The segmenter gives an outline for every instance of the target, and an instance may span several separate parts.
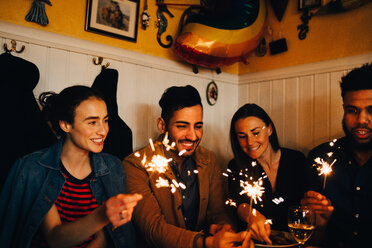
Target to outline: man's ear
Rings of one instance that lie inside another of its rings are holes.
[[[68,133],[72,127],[71,124],[68,123],[68,122],[61,120],[60,119],[59,124],[60,128],[66,133]]]
[[[160,133],[164,134],[166,131],[166,124],[163,118],[159,117],[157,121],[157,126]]]

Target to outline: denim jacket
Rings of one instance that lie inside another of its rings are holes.
[[[0,241],[1,247],[16,247],[25,248],[29,247],[33,237],[37,231],[46,215],[58,197],[65,182],[65,179],[60,169],[60,156],[64,139],[60,139],[53,146],[30,154],[18,159],[12,167],[1,193],[0,200]],[[91,189],[98,203],[99,204],[111,197],[121,193],[125,193],[125,174],[120,160],[113,156],[108,154],[98,153],[99,154],[91,153],[90,158],[93,174],[90,184]],[[105,229],[111,238],[115,247],[135,247],[135,238],[134,229],[131,222],[118,228],[113,231],[111,224],[106,225]]]

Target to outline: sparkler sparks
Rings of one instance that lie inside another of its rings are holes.
[[[149,160],[145,153],[141,159],[141,163],[147,171],[152,172],[149,177],[148,180],[155,174],[162,174],[166,172],[170,168],[169,164],[172,160],[172,158],[167,158],[159,154],[154,154]],[[156,180],[155,187],[159,188],[164,187],[170,187],[172,193],[175,193],[177,188],[186,189],[186,185],[176,180],[165,179],[160,176]],[[162,143],[167,151],[171,150],[175,150],[176,143],[172,142],[170,146],[169,144],[168,133],[166,132],[163,139],[161,143]],[[155,147],[154,143],[150,137],[149,142],[150,146],[153,153],[156,153]],[[192,172],[196,174],[198,173],[198,170],[194,170],[192,171],[188,171],[188,175],[190,176]],[[139,152],[135,152],[134,155],[139,158],[142,156]],[[186,150],[182,150],[178,155],[180,156],[186,152]]]
[[[226,199],[228,200],[224,203],[227,205],[228,205],[232,206],[237,207],[236,201],[235,203],[232,199]]]
[[[283,202],[284,202],[284,199],[281,197],[277,198],[272,199],[273,202],[278,205]]]
[[[257,199],[262,202],[262,198],[261,197],[264,192],[264,187],[262,187],[263,182],[262,180],[256,181],[255,180],[252,184],[247,181],[240,180],[240,184],[241,188],[243,188],[241,192],[239,193],[240,195],[245,194],[247,194],[252,200],[253,198],[254,203],[257,204]]]
[[[325,190],[326,180],[327,176],[331,174],[333,170],[332,171],[332,166],[336,161],[336,159],[330,164],[322,159],[323,158],[317,157],[317,158],[313,160],[320,166],[317,167],[317,171],[319,172],[318,176],[324,175],[323,190],[323,191]]]

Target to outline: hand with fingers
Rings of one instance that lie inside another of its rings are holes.
[[[272,245],[272,242],[269,237],[271,233],[271,229],[270,225],[267,221],[266,217],[259,212],[259,211],[255,210],[254,213],[248,214],[248,217],[246,221],[247,221],[249,229],[252,233],[252,238],[258,241],[263,242],[264,242],[269,245]]]
[[[316,227],[325,227],[327,224],[331,216],[334,209],[330,200],[328,199],[323,195],[317,192],[313,191],[307,191],[304,196],[304,197],[301,201],[301,205],[307,206],[315,212],[316,216]]]
[[[230,225],[215,225],[212,227],[211,225],[211,229],[210,231],[212,235],[212,236],[207,237],[206,242],[206,247],[211,248],[228,248],[232,247],[245,248],[253,248],[254,246],[253,242],[252,242],[250,237],[251,235],[250,233],[245,231],[238,233],[234,233],[232,230]]]
[[[105,211],[107,218],[112,225],[113,225],[114,229],[122,225],[127,223],[131,220],[133,211],[135,206],[137,205],[138,201],[142,199],[142,195],[138,194],[119,194],[107,200],[104,204],[106,209]]]

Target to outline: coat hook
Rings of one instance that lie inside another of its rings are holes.
[[[11,45],[12,45],[11,49],[8,49],[7,45],[8,44],[4,43],[4,50],[8,53],[12,52],[13,51],[17,52],[18,53],[22,53],[24,51],[25,47],[25,45],[22,45],[21,49],[17,51],[16,49],[17,43],[15,40],[11,40]]]
[[[93,59],[93,63],[96,65],[102,65],[103,60],[103,57],[99,57],[101,56],[97,57],[94,57]],[[104,65],[103,66],[106,68],[111,64],[108,62]]]

